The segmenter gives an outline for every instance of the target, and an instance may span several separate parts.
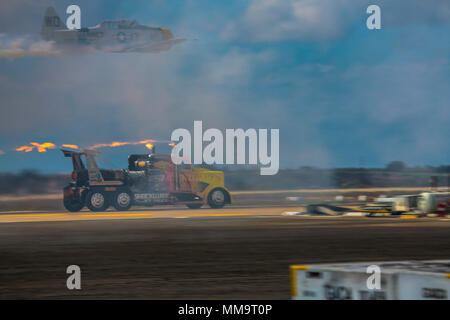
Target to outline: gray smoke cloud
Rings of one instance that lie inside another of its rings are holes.
[[[5,58],[15,59],[27,57],[50,57],[63,55],[64,51],[56,47],[54,41],[46,41],[34,39],[25,36],[19,37],[10,37],[4,34],[0,34],[0,59]]]
[[[59,46],[53,41],[47,41],[31,36],[23,35],[25,36],[13,36],[5,34],[0,34],[0,59],[3,59],[7,58],[12,60],[21,58],[32,57],[56,57],[77,55],[84,54],[96,54],[100,52],[96,48],[87,46],[83,47],[71,46]]]

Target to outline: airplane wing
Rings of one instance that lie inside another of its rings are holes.
[[[132,46],[115,51],[116,52],[124,53],[127,52],[141,52],[139,53],[154,52],[166,51],[168,50],[173,46],[188,40],[184,38],[174,38],[176,39],[172,39],[155,42],[155,43],[136,46]]]

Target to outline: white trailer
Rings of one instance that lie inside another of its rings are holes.
[[[425,193],[421,193],[418,199],[418,210],[422,213],[424,214],[433,213],[437,211],[438,204],[442,202],[446,202],[447,200],[450,196],[450,192],[423,192]]]
[[[300,265],[291,266],[291,295],[294,300],[411,300],[448,300],[450,296],[450,260],[436,260],[434,261],[409,261],[387,262],[373,262],[334,264]]]

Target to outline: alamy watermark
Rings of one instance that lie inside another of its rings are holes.
[[[377,5],[371,5],[367,7],[366,12],[366,13],[371,15],[366,19],[366,25],[369,30],[377,30],[381,29],[381,8]]]
[[[175,164],[180,164],[185,163],[192,164],[192,141],[193,143],[193,164],[200,164],[204,163],[209,165],[216,164],[220,165],[223,164],[232,165],[236,164],[243,165],[243,164],[260,165],[260,175],[275,175],[279,169],[279,129],[270,129],[270,153],[269,155],[268,129],[233,129],[226,129],[224,134],[219,129],[211,128],[203,132],[203,125],[202,121],[194,121],[194,132],[192,136],[189,130],[182,128],[177,129],[172,132],[171,137],[172,141],[178,142],[172,150],[171,156],[172,160]],[[203,148],[205,142],[207,145]]]
[[[368,278],[366,282],[366,285],[369,290],[380,290],[381,288],[381,268],[377,265],[371,265],[367,267],[366,272],[367,274],[371,274]]]
[[[69,290],[81,290],[81,268],[77,265],[69,265],[66,270],[66,273],[71,275],[67,278],[66,282],[66,285]]]

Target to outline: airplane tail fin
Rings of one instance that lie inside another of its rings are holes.
[[[52,40],[52,34],[54,31],[66,29],[66,27],[65,23],[61,20],[53,7],[48,7],[45,12],[41,30],[41,34],[44,39],[47,40]]]

